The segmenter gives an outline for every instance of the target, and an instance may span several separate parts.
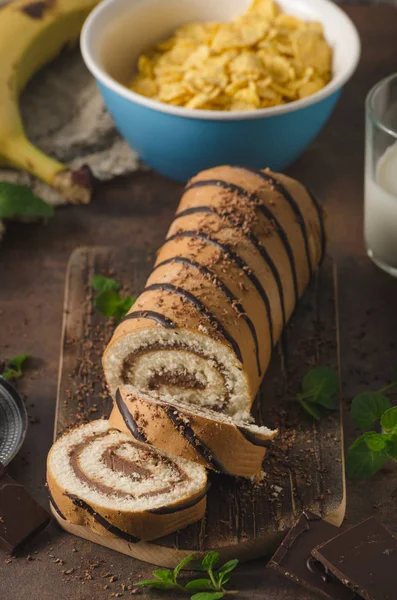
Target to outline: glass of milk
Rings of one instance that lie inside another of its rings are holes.
[[[365,197],[364,224],[365,242],[368,255],[380,268],[397,277],[397,73],[377,83],[368,94],[366,102],[366,140],[365,163]]]

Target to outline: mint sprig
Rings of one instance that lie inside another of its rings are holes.
[[[25,362],[29,356],[29,354],[22,354],[14,357],[8,360],[3,371],[0,375],[7,381],[20,379],[23,375],[22,367]]]
[[[91,287],[98,292],[94,300],[94,306],[98,312],[107,317],[115,317],[118,321],[126,315],[137,298],[132,296],[121,298],[119,291],[121,287],[121,284],[113,279],[99,274],[92,276]]]
[[[337,372],[329,367],[325,366],[312,368],[304,377],[301,385],[302,389],[301,393],[297,394],[297,398],[303,409],[315,419],[319,420],[324,413],[324,409],[329,410],[337,410],[337,404],[336,398],[339,390],[339,377]]]
[[[362,392],[353,398],[351,406],[351,418],[356,427],[363,430],[371,429],[358,437],[348,450],[346,460],[346,473],[348,478],[353,480],[368,479],[379,471],[389,459],[397,461],[397,406],[391,407],[389,398],[383,393],[397,385],[397,380],[377,391]],[[379,431],[373,430],[374,426]]]
[[[17,219],[28,220],[40,218],[51,218],[54,214],[54,208],[35,195],[28,186],[7,182],[0,182],[0,219]]]
[[[231,560],[216,570],[213,570],[219,561],[219,553],[215,552],[209,552],[201,562],[201,569],[208,574],[208,578],[200,578],[192,580],[184,584],[179,582],[178,579],[181,569],[189,563],[196,559],[194,554],[188,556],[179,563],[173,571],[162,569],[153,571],[155,579],[145,580],[135,583],[134,586],[146,587],[167,590],[174,589],[180,592],[188,593],[195,592],[191,597],[191,600],[219,600],[227,594],[234,594],[234,591],[226,590],[224,586],[229,582],[230,578],[229,574],[238,566],[238,559]]]

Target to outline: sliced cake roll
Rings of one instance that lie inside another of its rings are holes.
[[[118,537],[132,543],[158,538],[196,521],[204,516],[206,505],[207,478],[205,469],[201,466],[141,443],[131,437],[112,428],[106,420],[98,420],[73,430],[62,437],[54,444],[48,456],[47,469],[47,480],[52,505],[59,515],[70,522],[87,526],[101,534]]]
[[[154,268],[143,291],[129,313],[116,329],[103,357],[103,364],[107,380],[113,396],[120,385],[128,384],[168,402],[178,401],[232,415],[248,412],[268,365],[273,348],[324,253],[325,239],[321,210],[314,197],[298,182],[283,175],[237,167],[222,166],[204,171],[189,182],[163,246],[159,250]]]
[[[132,435],[135,439],[152,444],[156,447],[186,458],[216,471],[242,477],[251,477],[260,472],[268,442],[277,435],[278,431],[248,423],[237,416],[233,417],[209,409],[180,402],[169,402],[155,399],[131,386],[122,386],[116,393],[116,400],[109,421],[112,426]]]

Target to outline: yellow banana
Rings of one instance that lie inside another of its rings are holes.
[[[66,46],[78,40],[82,25],[86,17],[98,0],[14,0],[0,7],[0,159],[1,163],[28,171],[56,189],[71,203],[86,203],[90,201],[92,191],[93,179],[88,167],[74,171],[43,153],[26,139],[19,108],[19,95],[35,72],[51,60]]]

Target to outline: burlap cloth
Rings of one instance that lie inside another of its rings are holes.
[[[38,73],[27,86],[20,99],[23,118],[27,135],[32,142],[49,155],[74,167],[88,163],[97,179],[108,180],[115,176],[128,174],[142,167],[136,154],[119,135],[110,116],[107,112],[93,78],[84,65],[78,49],[63,54]],[[52,204],[62,204],[63,200],[58,193],[45,184],[26,173],[7,169],[0,169],[0,181],[9,181],[31,185],[34,191],[43,199]]]

